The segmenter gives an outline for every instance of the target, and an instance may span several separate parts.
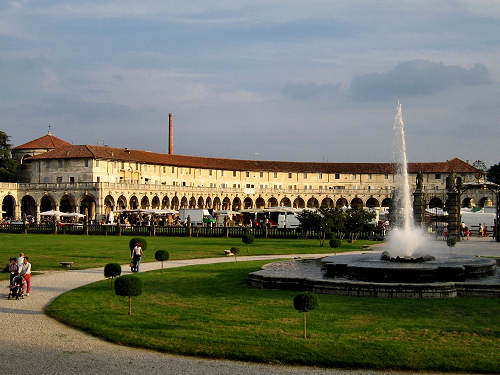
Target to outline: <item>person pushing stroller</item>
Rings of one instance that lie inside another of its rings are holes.
[[[13,279],[8,299],[14,299],[14,297],[17,301],[19,298],[23,299],[24,280],[23,276],[17,275],[13,278]]]

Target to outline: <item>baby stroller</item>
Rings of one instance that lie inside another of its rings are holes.
[[[24,278],[21,276],[17,276],[13,278],[11,289],[9,294],[8,299],[15,298],[17,301],[19,298],[23,298],[23,292],[22,292],[24,284]]]

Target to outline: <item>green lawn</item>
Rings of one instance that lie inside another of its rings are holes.
[[[144,280],[144,294],[133,298],[133,317],[127,315],[127,299],[113,295],[108,280],[80,288],[60,296],[47,309],[48,314],[64,322],[114,342],[174,353],[272,363],[285,363],[334,367],[483,372],[498,372],[500,365],[500,305],[498,299],[463,298],[428,300],[406,299],[380,299],[319,295],[319,307],[308,314],[308,340],[302,339],[302,315],[294,310],[292,300],[296,292],[255,289],[246,287],[247,273],[259,269],[262,262],[244,262],[188,267],[137,274]]]
[[[128,249],[128,242],[133,237],[123,236],[100,236],[29,234],[0,234],[0,257],[3,261],[2,265],[7,264],[10,257],[17,257],[21,250],[29,257],[34,270],[40,270],[61,269],[60,261],[70,261],[74,262],[73,268],[80,269],[102,266],[110,262],[124,264],[129,261],[130,253]],[[223,250],[235,246],[241,249],[240,255],[247,255],[246,247],[239,238],[206,238],[164,237],[147,237],[148,248],[143,261],[154,261],[154,252],[159,249],[169,250],[171,260],[214,257],[224,256]],[[328,246],[320,247],[319,240],[256,239],[250,247],[250,255],[324,253],[333,251]],[[352,244],[344,243],[340,251],[360,250],[362,245],[375,243],[368,241],[359,240]],[[7,276],[0,273],[0,278]]]

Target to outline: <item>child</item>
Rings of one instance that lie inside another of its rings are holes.
[[[16,258],[10,258],[10,261],[8,269],[9,269],[10,277],[10,286],[12,287],[14,278],[18,273],[18,266],[16,262]]]

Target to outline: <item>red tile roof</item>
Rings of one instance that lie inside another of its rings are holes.
[[[394,163],[336,163],[302,162],[268,161],[215,158],[192,156],[163,154],[146,151],[123,148],[116,148],[105,146],[83,145],[69,145],[30,158],[27,160],[61,159],[86,158],[145,163],[169,166],[225,170],[248,171],[260,171],[306,173],[393,173],[394,169]],[[444,173],[454,171],[458,173],[475,173],[476,169],[462,160],[456,158],[445,162],[409,163],[409,173],[416,173],[420,171],[428,173]]]
[[[21,145],[17,146],[13,148],[14,150],[29,149],[54,149],[65,146],[70,146],[71,144],[61,139],[56,137],[49,133],[36,139]]]

